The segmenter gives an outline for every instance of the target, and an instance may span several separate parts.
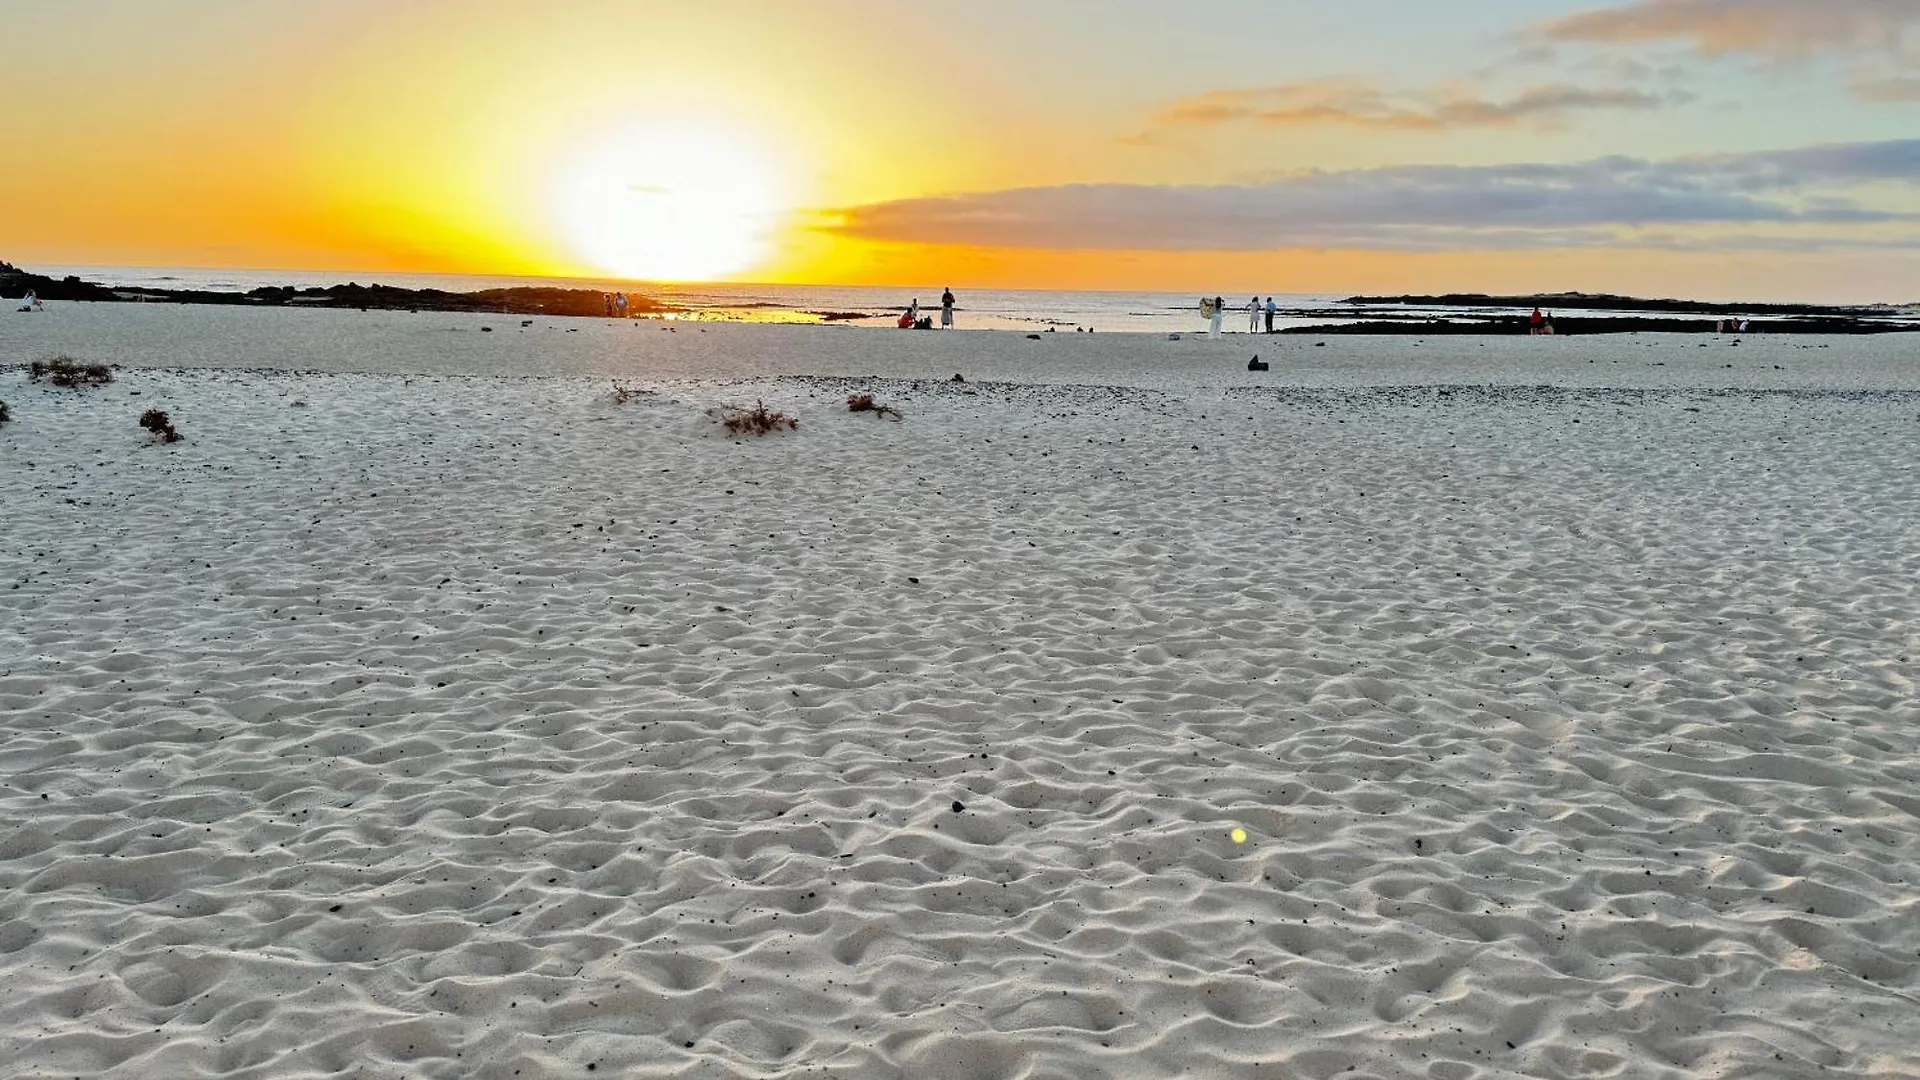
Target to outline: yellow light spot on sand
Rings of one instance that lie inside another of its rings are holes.
[[[1243,844],[1248,840],[1248,835],[1245,829],[1237,827],[1231,831],[1230,836],[1232,840],[1235,844]]]

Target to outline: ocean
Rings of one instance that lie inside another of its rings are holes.
[[[97,266],[33,266],[33,271],[54,276],[76,275],[105,285],[243,293],[264,286],[318,287],[349,282],[462,292],[517,286],[559,287],[643,294],[690,310],[689,319],[753,322],[818,322],[822,313],[858,313],[863,317],[841,320],[850,325],[893,327],[900,313],[913,301],[936,314],[943,285],[903,287],[742,284],[649,285],[605,280],[422,274],[371,274],[334,271],[258,270]],[[959,329],[1078,332],[1189,333],[1205,329],[1197,295],[1156,292],[1125,292],[956,289]],[[1275,325],[1323,324],[1350,320],[1353,314],[1342,305],[1343,295],[1273,294],[1283,313]],[[1228,296],[1227,329],[1246,329],[1245,297]]]

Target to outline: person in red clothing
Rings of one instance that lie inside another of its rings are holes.
[[[1533,311],[1529,319],[1530,331],[1531,335],[1539,335],[1543,333],[1546,322],[1545,317],[1537,306]]]

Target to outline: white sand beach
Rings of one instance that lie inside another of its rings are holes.
[[[15,1078],[919,1078],[947,1080],[1920,1077],[1920,342],[1917,338],[1192,339],[535,320],[423,314],[65,305],[0,323],[0,596],[0,1069]],[[111,386],[75,392],[29,383],[22,365],[58,354],[123,365]],[[755,400],[800,418],[795,433],[728,439],[705,410]],[[135,421],[157,406],[187,439],[160,446]],[[902,410],[898,424],[844,409],[856,390]],[[615,405],[612,378],[649,392]]]

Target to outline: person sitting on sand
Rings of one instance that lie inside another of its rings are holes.
[[[35,290],[28,290],[22,298],[21,305],[17,310],[22,313],[33,312],[43,312],[45,309]]]

